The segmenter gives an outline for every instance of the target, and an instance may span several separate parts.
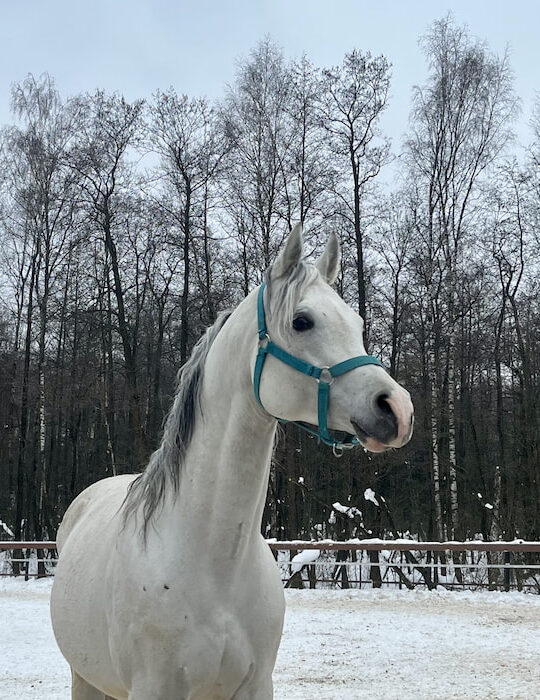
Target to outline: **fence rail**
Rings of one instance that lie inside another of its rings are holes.
[[[18,549],[30,549],[35,550],[39,549],[44,550],[56,550],[57,546],[55,541],[0,541],[0,551],[6,551]]]
[[[332,551],[336,550],[353,551],[387,551],[391,550],[400,551],[444,551],[521,552],[540,553],[540,542],[523,541],[523,540],[487,542],[478,540],[460,542],[456,541],[438,542],[419,542],[411,540],[388,540],[372,539],[360,540],[356,539],[347,541],[333,541],[329,540],[313,541],[306,541],[298,540],[286,541],[266,540],[272,550],[325,550]]]
[[[284,541],[266,540],[279,565],[285,586],[334,587],[395,586],[412,588],[418,586],[433,588],[439,584],[450,588],[488,588],[508,591],[515,588],[540,593],[540,543],[520,540],[491,542],[477,541],[420,542],[409,540],[356,539],[347,541]],[[0,541],[0,576],[53,576],[57,559],[56,543],[51,541]],[[300,552],[307,552],[295,561],[294,555]],[[309,557],[308,551],[313,551],[313,557]]]

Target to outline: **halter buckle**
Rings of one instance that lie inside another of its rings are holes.
[[[321,374],[316,379],[318,383],[323,382],[329,385],[332,385],[335,379],[335,378],[330,372],[330,367],[328,366],[323,366],[321,369]],[[329,379],[324,379],[322,376],[324,371],[326,371],[329,377]]]

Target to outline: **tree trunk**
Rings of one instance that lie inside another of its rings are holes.
[[[114,281],[114,291],[117,304],[118,326],[123,348],[125,372],[129,396],[129,411],[130,425],[135,441],[135,462],[130,468],[137,468],[145,465],[148,457],[148,450],[142,422],[139,392],[137,382],[136,351],[136,339],[130,337],[124,301],[124,294],[119,267],[116,246],[112,237],[110,214],[108,208],[108,202],[104,202],[103,230],[105,235],[105,245],[110,258],[110,263]]]
[[[445,540],[441,498],[440,475],[439,442],[438,427],[438,403],[437,380],[435,356],[434,348],[431,345],[428,351],[428,372],[430,383],[431,397],[430,410],[431,452],[431,459],[433,492],[435,523],[435,533],[438,540],[441,541]]]
[[[27,314],[23,369],[21,393],[19,446],[17,464],[16,481],[15,524],[14,528],[15,540],[19,541],[23,539],[22,521],[25,514],[25,505],[24,490],[29,407],[28,400],[33,319],[34,294],[37,271],[37,250],[33,256],[30,282],[28,292]],[[19,564],[15,563],[14,574],[19,574]],[[18,551],[16,558],[20,557]]]
[[[190,286],[190,243],[191,191],[189,187],[189,183],[187,183],[186,198],[183,222],[183,232],[184,236],[183,251],[183,261],[184,265],[183,280],[183,287],[181,301],[181,323],[180,346],[180,361],[182,365],[187,361],[188,357],[189,325],[189,315],[188,311]]]
[[[450,499],[451,521],[451,529],[450,538],[454,539],[458,537],[459,523],[458,500],[457,475],[456,446],[455,405],[456,386],[455,377],[455,330],[452,328],[449,335],[448,342],[448,427],[449,455],[449,483]]]
[[[354,232],[356,248],[356,265],[358,292],[358,311],[365,323],[364,329],[367,328],[365,287],[364,268],[363,235],[361,225],[360,190],[358,166],[353,152],[351,152],[351,162],[353,178],[353,184],[354,190],[353,194],[354,200]]]

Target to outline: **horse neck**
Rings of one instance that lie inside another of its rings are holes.
[[[182,470],[179,495],[173,507],[183,537],[192,537],[199,543],[197,556],[206,551],[214,561],[241,557],[258,538],[267,489],[276,421],[261,410],[254,396],[251,369],[256,337],[256,301],[253,293],[236,310],[215,339],[207,357],[201,386],[200,407],[197,411],[193,434]]]

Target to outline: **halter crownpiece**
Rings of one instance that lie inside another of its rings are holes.
[[[332,447],[335,455],[339,456],[345,450],[362,444],[354,435],[348,434],[346,438],[341,441],[329,434],[327,421],[330,387],[334,379],[358,367],[369,365],[377,365],[383,367],[382,363],[376,357],[369,355],[353,357],[330,367],[317,367],[289,353],[272,342],[267,331],[264,303],[264,290],[267,284],[263,282],[259,289],[257,305],[259,348],[256,360],[253,379],[255,397],[260,405],[264,409],[260,396],[260,383],[263,369],[266,358],[269,354],[298,371],[315,379],[318,383],[318,430],[313,429],[300,422],[276,418],[282,423],[290,422],[318,438],[320,442]]]

